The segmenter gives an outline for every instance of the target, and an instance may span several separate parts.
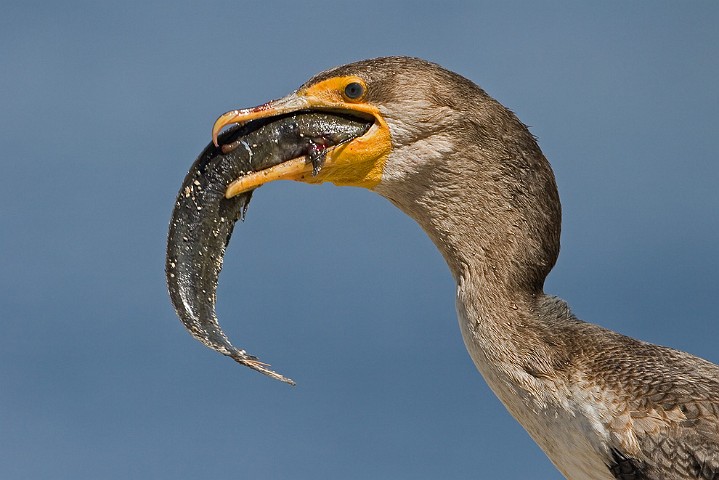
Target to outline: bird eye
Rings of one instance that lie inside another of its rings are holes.
[[[344,92],[345,96],[349,99],[358,99],[362,97],[365,92],[365,88],[361,83],[357,82],[353,82],[348,84],[345,88]]]

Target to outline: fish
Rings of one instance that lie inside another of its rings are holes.
[[[312,163],[314,176],[320,171],[328,148],[339,145],[362,135],[370,128],[372,122],[346,115],[309,111],[283,115],[254,121],[229,129],[220,135],[217,145],[210,143],[195,160],[185,177],[176,199],[169,226],[165,271],[168,290],[175,312],[191,335],[208,347],[233,359],[237,362],[277,380],[294,385],[294,381],[270,369],[269,365],[232,344],[220,326],[215,309],[217,286],[225,252],[237,221],[245,218],[253,190],[230,198],[225,197],[228,186],[243,175],[268,168],[294,158],[305,156],[307,161]]]

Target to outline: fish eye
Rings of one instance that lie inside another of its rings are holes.
[[[365,87],[361,83],[357,82],[352,82],[347,84],[344,90],[344,95],[349,99],[355,100],[360,98],[364,95],[365,91]]]

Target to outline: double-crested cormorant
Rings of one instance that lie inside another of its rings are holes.
[[[497,396],[568,479],[719,479],[719,366],[686,353],[642,342],[575,318],[563,300],[543,294],[543,283],[558,257],[561,219],[560,203],[552,171],[531,133],[517,117],[469,80],[432,63],[413,58],[391,57],[362,61],[322,72],[287,97],[253,108],[231,111],[221,116],[213,127],[213,139],[225,125],[299,111],[331,111],[374,120],[369,132],[347,143],[330,149],[320,173],[313,175],[313,166],[303,157],[239,178],[227,191],[228,198],[270,181],[283,179],[364,187],[381,194],[420,224],[442,253],[457,284],[456,304],[463,338],[474,363]]]

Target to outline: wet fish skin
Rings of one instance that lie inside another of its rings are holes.
[[[235,224],[246,212],[252,193],[248,192],[229,199],[225,199],[225,192],[230,183],[246,173],[264,169],[303,155],[308,155],[316,175],[322,165],[327,147],[342,143],[365,133],[371,124],[350,117],[318,112],[305,112],[260,120],[227,131],[219,137],[220,148],[210,143],[194,162],[184,180],[176,200],[169,227],[166,262],[166,276],[169,294],[176,312],[189,332],[205,345],[259,372],[287,383],[294,384],[292,380],[273,371],[244,350],[233,346],[219,325],[215,310],[217,281],[222,267],[224,254]]]

